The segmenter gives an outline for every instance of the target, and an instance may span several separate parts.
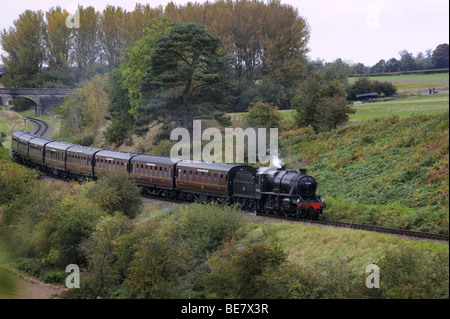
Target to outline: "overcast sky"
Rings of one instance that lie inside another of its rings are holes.
[[[308,46],[310,50],[309,57],[313,59],[323,59],[327,61],[333,61],[338,58],[355,63],[361,62],[370,67],[381,59],[399,58],[399,52],[405,49],[416,56],[418,52],[424,52],[428,49],[434,50],[438,44],[449,42],[449,2],[445,0],[316,0],[281,0],[282,3],[289,4],[298,9],[299,13],[308,21],[311,29],[311,38]],[[150,3],[151,8],[171,1],[155,0],[145,1],[111,0],[22,0],[17,2],[9,0],[0,0],[0,29],[9,28],[22,12],[28,9],[46,11],[53,6],[60,6],[65,9],[75,8],[78,3],[84,7],[92,6],[101,12],[108,4],[122,7],[132,12],[136,2],[143,3]],[[174,0],[175,4],[186,4],[188,0]],[[206,2],[200,0],[196,2]]]

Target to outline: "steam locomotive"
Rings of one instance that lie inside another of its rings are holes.
[[[240,204],[245,210],[256,211],[267,214],[290,216],[300,218],[317,219],[327,204],[316,194],[317,184],[315,179],[307,174],[305,168],[299,171],[268,167],[258,169],[245,165],[190,161],[146,154],[123,152],[82,146],[46,138],[24,131],[15,131],[12,136],[12,154],[16,161],[29,167],[38,169],[47,174],[59,178],[76,180],[81,182],[110,174],[114,172],[125,172],[137,183],[143,193],[191,202],[208,202],[213,200],[233,204]]]

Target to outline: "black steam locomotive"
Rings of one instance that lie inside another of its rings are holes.
[[[25,131],[16,131],[12,137],[12,153],[16,161],[27,166],[38,169],[52,176],[80,181],[97,178],[115,172],[126,172],[141,188],[143,193],[192,202],[207,202],[215,200],[232,204],[237,203],[247,210],[262,212],[269,214],[291,216],[302,218],[317,219],[326,205],[316,193],[317,183],[315,179],[307,174],[305,169],[301,169],[299,173],[295,170],[276,169],[267,167],[258,169],[246,165],[200,162],[143,154],[123,152],[87,147],[45,138]]]

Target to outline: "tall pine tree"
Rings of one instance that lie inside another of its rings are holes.
[[[141,90],[145,99],[143,104],[137,108],[137,125],[145,124],[153,120],[157,120],[167,123],[174,121],[187,128],[192,128],[192,119],[197,118],[213,118],[224,124],[228,122],[223,116],[226,110],[226,103],[225,98],[229,87],[223,76],[224,63],[218,53],[220,46],[220,38],[210,33],[201,25],[194,23],[185,23],[174,26],[167,35],[162,35],[158,39],[151,58],[151,65],[144,76]]]

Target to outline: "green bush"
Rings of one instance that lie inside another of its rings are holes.
[[[265,244],[251,244],[240,250],[234,240],[222,243],[224,244],[208,258],[209,273],[205,274],[201,279],[204,286],[210,297],[221,298],[262,298],[267,296],[267,286],[270,286],[265,279],[268,274],[280,272],[280,267],[286,260],[287,255],[274,240],[271,245]]]
[[[26,193],[34,187],[36,182],[41,176],[38,171],[29,169],[23,166],[18,164],[5,161],[1,161],[0,164],[0,205],[6,204],[16,198],[20,197],[21,195]]]
[[[368,298],[399,299],[449,299],[449,264],[448,253],[439,252],[431,254],[418,248],[400,246],[388,252],[377,264],[380,269],[380,288],[374,289],[367,289],[364,287],[358,287],[363,296]],[[364,282],[361,278],[360,282]]]
[[[237,207],[223,206],[213,203],[208,204],[193,204],[183,208],[184,217],[183,224],[186,233],[185,235],[189,244],[196,253],[197,256],[204,256],[208,253],[210,253],[222,244],[222,242],[231,240],[243,223],[242,213]]]
[[[100,178],[96,181],[86,186],[86,193],[87,197],[96,203],[105,211],[110,214],[113,214],[117,211],[122,213],[129,218],[133,218],[142,211],[142,203],[140,190],[136,183],[132,181],[128,174],[124,172],[114,172],[114,173]]]

